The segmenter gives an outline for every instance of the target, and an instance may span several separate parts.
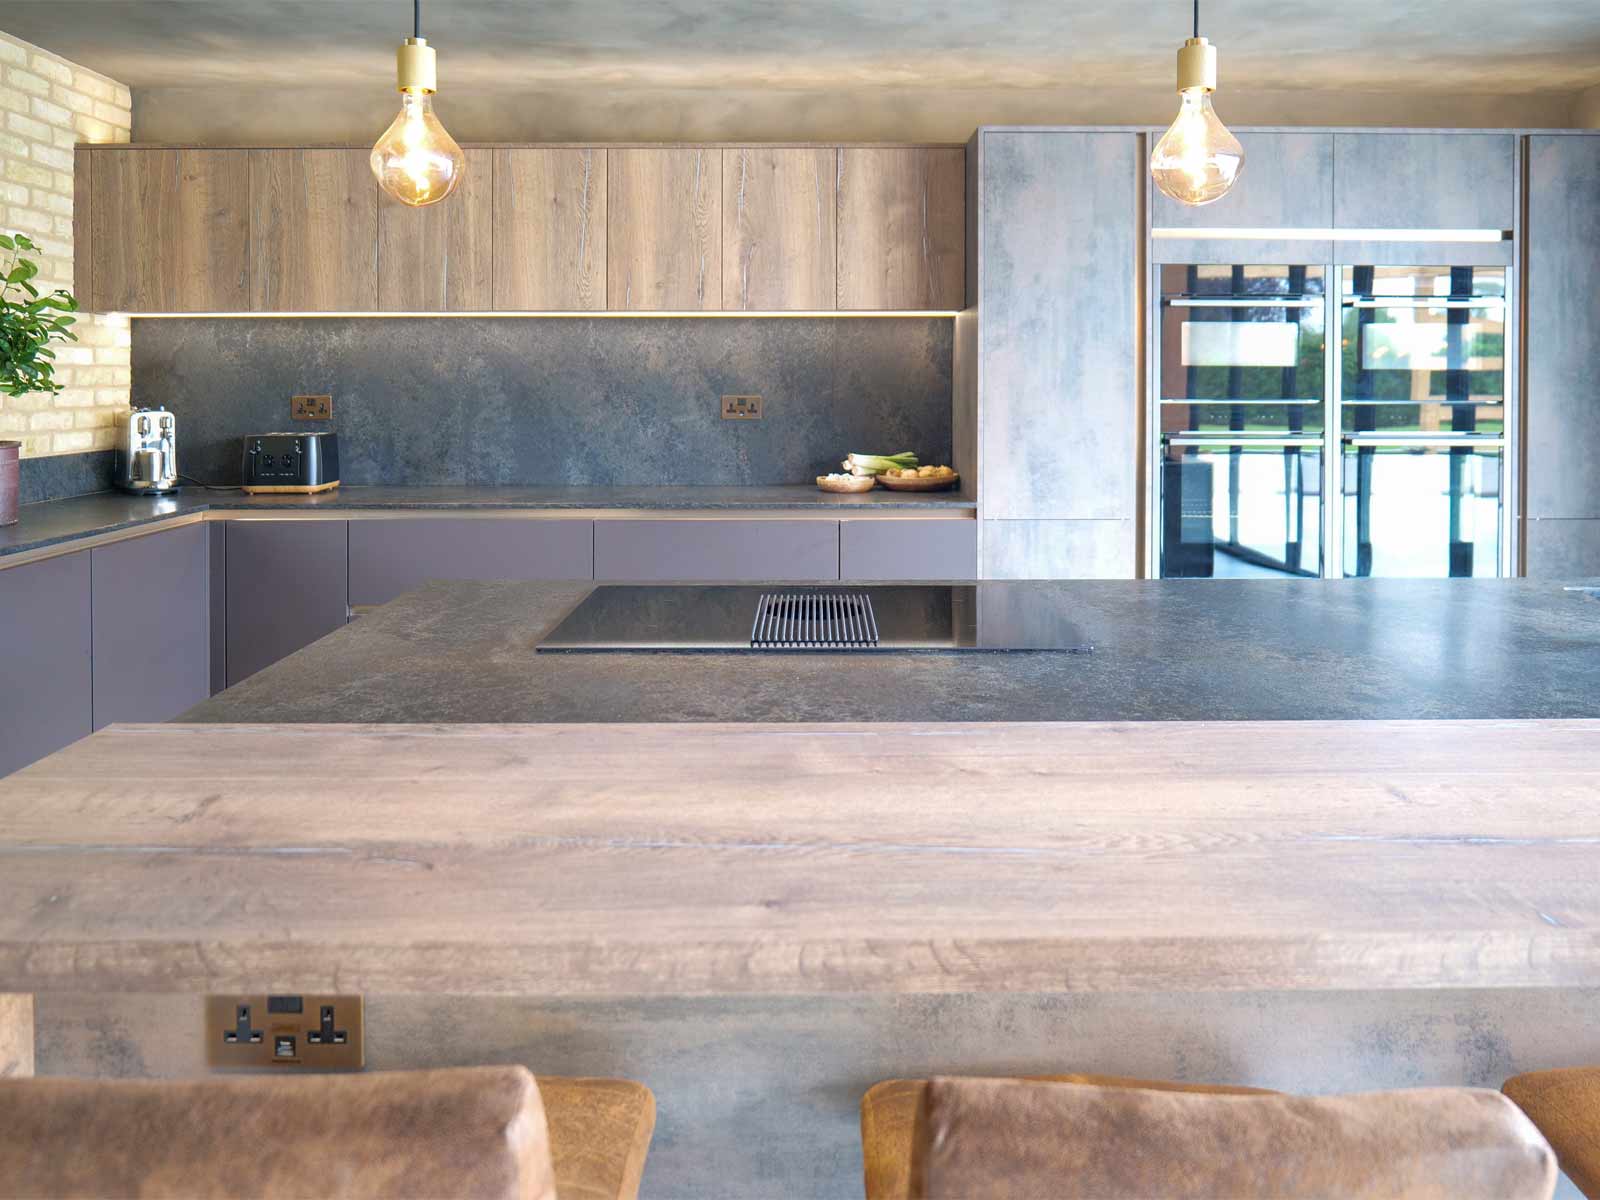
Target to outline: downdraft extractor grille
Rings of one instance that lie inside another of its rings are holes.
[[[751,649],[875,649],[879,643],[879,634],[869,595],[858,592],[818,592],[763,593],[758,602],[750,639]]]

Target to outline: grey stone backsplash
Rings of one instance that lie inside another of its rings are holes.
[[[212,483],[238,483],[242,436],[290,428],[289,396],[332,393],[343,481],[350,484],[583,485],[771,485],[809,482],[851,450],[890,453],[911,448],[930,461],[950,461],[952,322],[946,318],[332,318],[134,319],[131,386],[136,405],[163,404],[178,415],[180,463],[184,473]],[[724,421],[719,414],[722,394],[761,394],[765,413],[761,421]]]

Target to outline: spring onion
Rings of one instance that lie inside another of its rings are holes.
[[[847,470],[856,475],[878,475],[890,470],[899,470],[918,467],[918,459],[914,452],[907,451],[891,456],[851,453],[843,465]]]

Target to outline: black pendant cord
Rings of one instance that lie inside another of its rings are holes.
[[[420,39],[422,35],[420,31],[420,18],[421,0],[414,0],[414,39]],[[1196,6],[1198,11],[1198,0],[1196,0]]]
[[[1199,20],[1199,16],[1200,0],[1193,0],[1193,38],[1198,39],[1200,35],[1199,31],[1200,27]],[[419,4],[421,0],[416,0]]]

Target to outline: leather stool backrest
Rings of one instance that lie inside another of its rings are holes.
[[[476,1196],[520,1200],[555,1200],[546,1118],[532,1073],[520,1066],[428,1071],[334,1075],[212,1077],[190,1081],[111,1081],[44,1078],[0,1080],[0,1197],[172,1197],[331,1198]]]
[[[1390,1200],[1550,1200],[1557,1179],[1554,1155],[1541,1135],[1517,1108],[1497,1092],[1473,1089],[1431,1089],[1329,1097],[1213,1095],[1008,1080],[936,1079],[929,1082],[915,1128],[910,1195],[935,1200],[1152,1197],[1299,1200],[1312,1197],[1383,1197]]]

